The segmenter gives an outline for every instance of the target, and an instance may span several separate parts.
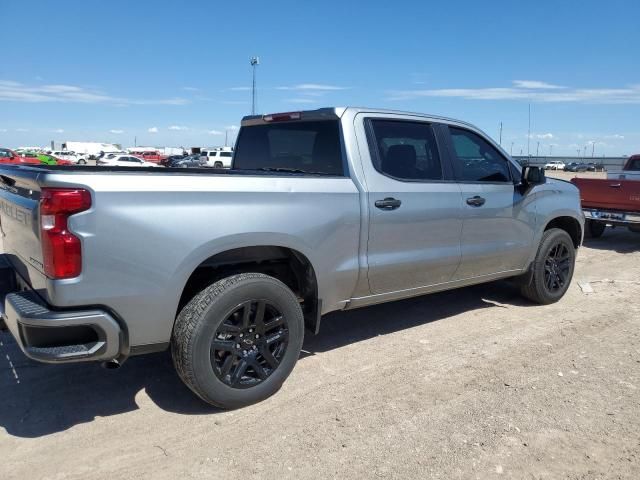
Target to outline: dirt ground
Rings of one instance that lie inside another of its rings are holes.
[[[597,240],[588,240],[580,251],[573,283],[563,301],[549,306],[534,306],[521,299],[515,289],[503,281],[324,317],[321,335],[307,338],[299,363],[279,393],[258,405],[231,412],[213,410],[200,402],[179,382],[167,353],[130,359],[119,371],[106,371],[96,365],[46,366],[27,360],[7,333],[0,334],[0,479],[90,479],[383,478],[425,478],[640,479],[640,235],[616,228]]]

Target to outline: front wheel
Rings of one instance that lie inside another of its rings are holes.
[[[524,296],[535,303],[544,304],[555,303],[563,297],[569,286],[574,272],[576,253],[572,239],[566,231],[556,228],[545,231],[532,266],[533,271],[530,282],[526,285],[522,286],[521,291]]]
[[[80,165],[85,165],[87,163],[85,159],[79,159],[77,163]]]
[[[237,408],[261,401],[277,392],[292,370],[299,356],[303,341],[304,325],[302,310],[294,293],[286,285],[274,278],[260,273],[244,273],[225,278],[212,284],[197,295],[182,309],[175,323],[171,345],[174,365],[181,379],[196,395],[209,404],[223,408]]]

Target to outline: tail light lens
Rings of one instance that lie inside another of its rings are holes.
[[[44,272],[50,279],[61,279],[77,277],[81,273],[82,267],[81,243],[79,238],[68,231],[68,218],[72,215],[87,210],[91,207],[91,196],[89,191],[81,189],[45,188],[41,191],[40,204],[40,215],[41,241],[43,256]]]

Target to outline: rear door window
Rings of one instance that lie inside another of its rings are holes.
[[[289,122],[250,126],[246,126],[241,129],[236,148],[235,155],[230,152],[224,152],[225,156],[234,157],[234,169],[244,170],[267,169],[292,169],[312,173],[318,173],[343,176],[344,172],[340,141],[340,135],[338,121],[323,121]]]
[[[373,163],[376,170],[385,175],[399,180],[410,181],[424,181],[443,180],[442,168],[434,133],[430,124],[421,122],[382,120],[372,119],[371,123],[374,139]]]

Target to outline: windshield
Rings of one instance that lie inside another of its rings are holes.
[[[270,170],[279,169],[344,176],[338,121],[310,121],[308,122],[292,122],[250,126],[242,128],[238,139],[232,167],[237,170]]]

